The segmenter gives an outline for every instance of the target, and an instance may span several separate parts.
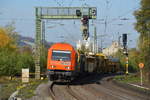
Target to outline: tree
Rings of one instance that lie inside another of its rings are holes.
[[[14,26],[12,25],[7,25],[6,27],[0,28],[0,76],[10,76],[12,77],[16,75],[21,75],[21,69],[24,68],[29,68],[30,70],[30,72],[34,72],[34,61],[32,55],[32,50],[28,47],[23,47],[20,49],[18,45],[17,47],[16,39],[15,37],[17,33],[15,30]]]
[[[16,60],[17,56],[17,53],[7,50],[4,50],[0,52],[0,75],[13,76],[17,73],[16,69],[16,65],[17,59]]]
[[[132,72],[138,71],[139,67],[138,69],[138,64],[140,61],[140,55],[139,57],[140,53],[137,49],[136,51],[136,48],[133,48],[129,50],[129,55],[128,53],[129,57],[128,55],[129,59],[129,70],[134,71]]]
[[[18,32],[14,31],[16,30],[15,26],[15,22],[12,22],[8,24],[4,27],[7,34],[11,37],[16,41],[17,41],[18,37]]]
[[[149,78],[150,81],[150,59],[149,61],[150,57],[150,0],[141,0],[141,6],[139,10],[135,11],[135,13],[134,14],[137,21],[135,25],[135,28],[140,34],[138,46],[139,46],[140,52],[141,61],[143,61],[145,65],[145,72],[149,73],[147,75]]]
[[[31,53],[26,52],[22,52],[24,53],[19,54],[17,58],[15,59],[17,59],[16,66],[16,70],[18,73],[17,74],[21,73],[21,69],[24,68],[29,68],[30,72],[34,72],[34,68],[35,70],[34,65],[34,61],[32,56]]]
[[[15,43],[14,39],[7,34],[7,30],[6,29],[1,27],[0,30],[0,75],[6,75],[13,76],[16,72],[15,68],[16,66],[16,61],[17,61],[15,57],[16,57],[17,53],[16,55],[17,47]]]
[[[9,36],[4,28],[0,28],[0,49],[5,48],[12,49],[16,49],[16,46],[13,39]]]
[[[140,55],[139,57],[140,53],[136,48],[131,48],[133,49],[129,49],[128,52],[129,65],[128,69],[129,67],[129,72],[137,72],[138,70],[138,64],[140,60]],[[124,70],[125,70],[125,63],[126,65],[125,61],[125,57],[127,56],[124,55],[122,50],[119,50],[114,56],[120,59],[121,69]]]

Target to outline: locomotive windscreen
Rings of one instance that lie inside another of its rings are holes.
[[[52,53],[52,60],[57,61],[70,61],[71,59],[71,52],[69,51],[63,51],[57,50],[53,50]]]

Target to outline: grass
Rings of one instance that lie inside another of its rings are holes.
[[[13,92],[17,90],[17,86],[21,85],[21,80],[17,78],[12,79],[14,80],[9,80],[9,79],[5,77],[4,79],[4,77],[0,77],[0,86],[1,84],[0,93],[0,99],[3,100],[8,100],[8,99]]]
[[[125,76],[127,75],[123,75],[115,76],[114,79],[115,80],[121,83],[127,83],[125,84],[129,83],[136,84],[140,84],[140,80],[141,82],[140,77],[139,75],[132,74],[128,74],[130,75]],[[141,91],[143,91],[143,93],[150,94],[150,91],[143,88],[135,87],[134,88],[136,88],[136,90]],[[143,78],[143,84],[144,82],[143,86],[145,87],[147,86],[144,86],[145,83],[150,84],[146,81],[147,80]],[[133,87],[132,87],[132,88],[133,88]]]
[[[23,99],[27,99],[33,97],[31,96],[35,96],[35,91],[39,84],[48,82],[48,80],[46,79],[42,80],[38,80],[30,79],[30,82],[26,84],[23,84],[25,85],[21,87],[19,91],[18,97]]]
[[[140,82],[140,77],[136,75],[130,74],[128,75],[120,75],[115,77],[114,80],[116,80],[120,82],[127,83],[131,83]]]
[[[35,95],[34,90],[35,92],[35,90],[38,86],[38,85],[42,83],[46,83],[48,81],[47,79],[41,80],[36,80],[32,78],[32,80],[30,77],[30,82],[25,84],[22,83],[21,78],[14,78],[11,80],[7,77],[8,78],[4,77],[0,77],[0,86],[1,84],[0,91],[0,100],[8,100],[8,99],[12,93],[16,91],[17,90],[19,90],[18,97],[22,98],[23,99],[29,98]]]

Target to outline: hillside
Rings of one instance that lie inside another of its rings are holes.
[[[28,46],[32,48],[35,46],[35,42],[34,44],[35,39],[30,37],[26,37],[21,35],[18,35],[18,37],[17,42],[18,46],[22,47],[23,46]],[[45,41],[45,47],[48,48],[53,44],[53,42],[49,42]]]

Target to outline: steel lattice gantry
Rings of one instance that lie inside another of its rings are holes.
[[[89,36],[89,19],[96,19],[97,11],[96,7],[37,7],[35,8],[36,16],[36,30],[35,47],[35,56],[34,54],[35,62],[35,77],[36,79],[40,79],[40,58],[42,50],[42,40],[45,36],[42,34],[45,33],[41,31],[43,30],[42,28],[43,24],[42,26],[42,20],[45,19],[80,19],[82,23],[82,36],[84,40],[88,40],[87,39]]]

